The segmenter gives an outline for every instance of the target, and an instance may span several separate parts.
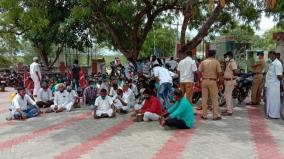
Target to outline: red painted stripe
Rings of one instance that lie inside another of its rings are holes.
[[[178,159],[184,150],[187,143],[191,140],[193,133],[196,128],[197,127],[195,126],[199,124],[201,120],[199,115],[197,115],[195,121],[195,125],[193,129],[185,130],[178,130],[166,141],[164,145],[152,158],[153,159]]]
[[[114,136],[119,133],[125,129],[130,125],[133,123],[132,120],[132,118],[129,118],[125,120],[114,126],[109,128],[98,135],[88,139],[84,142],[64,152],[59,155],[54,157],[56,159],[76,159],[81,157],[82,155],[86,154],[93,149],[99,145],[103,143]]]
[[[32,132],[25,135],[22,135],[6,141],[2,142],[0,142],[0,151],[2,151],[8,148],[11,148],[12,146],[24,143],[28,141],[44,135],[56,130],[61,129],[70,125],[74,123],[88,118],[91,116],[91,112],[89,112],[73,117],[72,117],[57,124],[51,125],[45,128],[40,129]]]
[[[14,125],[14,124],[19,122],[20,121],[13,120],[12,121],[8,121],[1,123],[0,124],[0,128],[3,128],[10,125]]]
[[[254,144],[256,150],[257,156],[258,159],[284,159],[284,156],[280,153],[278,145],[269,131],[267,127],[267,122],[264,118],[263,114],[259,109],[251,107],[247,107],[249,121],[250,123],[251,133],[253,138]]]

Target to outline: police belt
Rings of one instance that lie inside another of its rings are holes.
[[[204,78],[201,80],[208,80],[217,81],[217,79],[213,78]]]
[[[224,78],[225,81],[229,81],[236,80],[236,78]]]

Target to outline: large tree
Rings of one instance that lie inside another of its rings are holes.
[[[191,50],[197,46],[210,32],[217,32],[226,29],[232,29],[237,26],[238,23],[242,23],[245,26],[252,26],[256,27],[258,26],[262,11],[265,6],[265,0],[260,1],[246,0],[220,0],[214,1],[210,0],[206,1],[196,1],[188,0],[184,14],[183,26],[188,24],[188,27],[183,27],[181,34],[184,34],[186,29],[192,30],[193,29],[197,29],[198,31],[197,35],[191,38],[191,41],[184,43],[184,36],[181,35],[181,40],[183,47],[187,50]],[[189,11],[188,8],[193,8]]]
[[[62,52],[64,47],[69,47],[77,49],[83,50],[84,46],[91,46],[90,40],[86,31],[87,21],[82,22],[70,21],[68,19],[70,15],[72,9],[77,2],[76,0],[68,0],[70,1],[62,0],[31,0],[27,1],[19,0],[0,0],[0,27],[0,35],[6,35],[4,34],[14,35],[17,39],[22,38],[31,42],[33,46],[37,49],[38,54],[46,66],[49,67],[53,65],[59,56]],[[52,62],[49,58],[49,56],[52,51],[54,46],[56,47],[56,55]]]
[[[141,50],[149,32],[151,31],[154,24],[157,23],[165,23],[168,19],[168,17],[172,17],[173,13],[168,11],[174,11],[181,8],[180,4],[182,4],[184,0],[96,0],[92,1],[88,0],[82,0],[80,5],[74,8],[73,17],[79,19],[89,18],[93,19],[91,29],[92,34],[96,39],[98,43],[103,43],[109,45],[115,49],[117,49],[121,52],[127,57],[137,58]],[[79,11],[85,10],[83,14]]]

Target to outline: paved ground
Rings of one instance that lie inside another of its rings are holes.
[[[284,121],[278,120],[266,120],[263,115],[261,109],[257,108],[240,106],[235,108],[235,112],[233,117],[227,117],[220,121],[211,121],[213,120],[201,121],[197,116],[194,129],[190,130],[163,130],[157,122],[145,123],[133,123],[130,115],[118,116],[114,119],[105,119],[95,120],[91,118],[90,108],[86,107],[81,108],[69,113],[51,114],[45,114],[39,117],[23,121],[14,121],[8,122],[4,120],[8,114],[9,96],[11,92],[0,93],[0,159],[50,159],[54,158],[59,159],[73,159],[77,158],[88,159],[176,159],[258,159],[284,159]]]

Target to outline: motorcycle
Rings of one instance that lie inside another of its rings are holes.
[[[240,73],[242,74],[238,74],[236,81],[236,84],[234,89],[232,95],[234,99],[238,99],[239,104],[241,104],[247,96],[248,96],[252,86],[253,78],[253,74],[251,73]]]
[[[195,104],[199,101],[202,96],[202,88],[198,86],[196,84],[193,86],[193,90],[192,103]],[[221,106],[221,107],[225,105],[226,103],[224,95],[223,90],[221,92],[220,90],[218,94],[219,96],[219,106]],[[211,101],[209,99],[208,101],[208,105],[210,105]]]

